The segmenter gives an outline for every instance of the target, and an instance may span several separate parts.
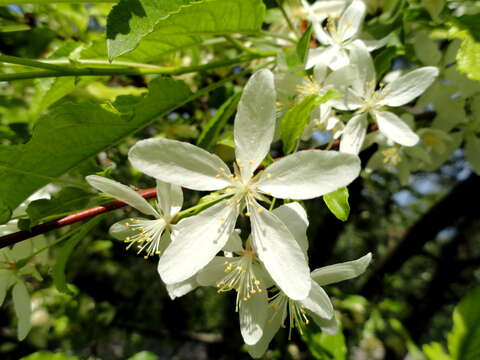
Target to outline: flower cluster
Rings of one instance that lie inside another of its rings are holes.
[[[129,159],[134,168],[157,180],[157,206],[153,206],[129,187],[100,176],[90,176],[86,179],[93,187],[125,202],[153,219],[135,218],[124,220],[112,226],[111,235],[127,243],[127,248],[134,247],[146,257],[159,255],[158,272],[173,300],[200,286],[216,286],[219,293],[235,290],[241,333],[252,357],[261,357],[277,330],[288,322],[289,329],[296,327],[300,332],[311,319],[326,332],[335,332],[337,327],[334,310],[322,286],[355,277],[364,272],[371,259],[371,253],[355,260],[310,271],[308,264],[307,213],[297,200],[313,199],[328,194],[351,183],[360,173],[359,153],[364,142],[369,120],[375,121],[381,134],[391,141],[404,146],[414,146],[419,137],[394,113],[383,108],[402,106],[421,94],[433,81],[439,71],[433,67],[420,68],[378,87],[370,51],[385,44],[387,39],[375,41],[362,39],[360,30],[366,9],[363,1],[355,0],[349,5],[340,9],[338,19],[320,15],[305,2],[304,6],[321,47],[311,50],[305,66],[313,69],[302,74],[284,69],[274,74],[268,69],[259,70],[250,78],[242,93],[234,123],[235,162],[230,166],[217,156],[189,143],[163,138],[156,138],[139,141],[129,150]],[[302,139],[307,140],[318,130],[333,132],[333,139],[340,139],[339,151],[327,150],[301,150],[288,155],[267,166],[262,164],[269,153],[276,132],[279,102],[287,110],[310,95],[323,96],[331,90],[341,95],[331,98],[311,111],[311,122],[304,130]],[[180,212],[183,200],[182,189],[214,192],[196,215]],[[236,226],[240,215],[249,219],[251,234],[242,238]],[[334,111],[341,111],[341,119],[352,116],[345,124]],[[285,200],[282,205],[275,207],[276,199]]]

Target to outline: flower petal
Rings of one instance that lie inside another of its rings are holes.
[[[176,298],[180,297],[192,291],[198,287],[199,285],[197,281],[196,280],[196,276],[193,276],[181,282],[170,284],[166,284],[166,288],[170,298],[173,300]]]
[[[353,37],[359,32],[360,28],[365,16],[366,12],[366,6],[363,1],[359,0],[354,0],[345,10],[341,16],[338,23],[338,34],[342,41],[348,40]]]
[[[269,166],[265,171],[257,186],[259,190],[274,197],[285,199],[309,199],[321,196],[351,183],[358,175],[360,171],[360,161],[358,157],[350,154],[341,153],[334,151],[305,150],[297,152],[282,159]]]
[[[414,70],[406,74],[386,85],[382,91],[383,97],[379,104],[397,107],[410,102],[424,92],[433,82],[439,73],[438,68],[429,66]]]
[[[328,64],[336,57],[339,50],[338,46],[333,45],[324,48],[320,48],[310,49],[308,54],[308,58],[304,69],[308,69],[314,66],[324,64]]]
[[[241,170],[242,176],[244,180],[248,180],[258,166],[268,153],[273,139],[275,129],[276,115],[275,105],[276,99],[276,94],[273,74],[267,69],[262,69],[253,74],[246,85],[239,103],[234,125],[235,154]]]
[[[232,232],[232,233],[223,249],[225,251],[233,253],[238,253],[242,251],[243,247],[242,240],[239,234],[239,230],[236,230]]]
[[[306,233],[309,223],[306,211],[298,202],[294,202],[282,205],[272,211],[287,227],[290,232],[303,250],[305,256],[307,256],[308,244],[308,239]]]
[[[354,278],[360,275],[365,271],[372,259],[372,254],[368,252],[368,254],[356,260],[347,262],[340,263],[328,266],[322,267],[313,271],[311,274],[312,279],[316,282],[321,286],[329,285],[330,284],[335,283]]]
[[[348,65],[350,61],[350,59],[346,51],[342,48],[341,48],[337,51],[336,55],[329,64],[330,68],[335,71],[339,69]]]
[[[382,38],[377,40],[362,40],[369,52],[371,52],[382,47],[389,41],[392,36],[392,33],[389,34]]]
[[[128,237],[130,237],[138,234],[138,231],[132,230],[127,224],[133,221],[129,218],[118,221],[109,227],[109,235],[114,238],[118,240],[123,241]],[[146,221],[149,219],[139,218],[135,218],[142,221]]]
[[[384,135],[389,139],[399,144],[406,146],[413,146],[417,144],[419,140],[418,135],[402,120],[396,115],[390,112],[386,111],[372,111],[379,128],[380,132]]]
[[[261,261],[272,278],[283,291],[286,295],[295,300],[302,299],[308,295],[311,286],[311,282],[308,265],[302,250],[284,223],[274,214],[256,204],[253,206],[249,205],[249,211],[251,215],[252,243]]]
[[[251,298],[246,301],[241,301],[240,303],[239,312],[240,328],[243,339],[247,345],[254,345],[261,340],[263,333],[263,329],[267,320],[268,308],[268,298],[266,290],[251,296]]]
[[[196,281],[202,286],[216,286],[219,281],[226,275],[224,271],[226,268],[225,262],[230,260],[232,260],[228,258],[223,256],[215,256],[204,268],[200,270],[196,276]]]
[[[146,174],[162,181],[175,184],[195,190],[206,191],[218,190],[228,186],[231,183],[227,177],[230,173],[229,169],[219,157],[191,144],[174,140],[164,139],[148,139],[137,142],[129,151],[129,160],[136,169]]]
[[[353,79],[353,89],[357,92],[359,92],[365,95],[374,91],[376,86],[376,74],[372,58],[364,43],[360,40],[356,40],[351,44],[349,45],[351,64],[357,67],[357,73]]]
[[[336,318],[334,315],[332,318],[328,319],[323,318],[313,313],[309,313],[309,314],[317,325],[321,328],[321,330],[331,335],[335,335],[338,331],[338,323]]]
[[[227,205],[223,200],[197,215],[184,219],[178,223],[172,236],[172,242],[161,257],[158,266],[158,270],[163,281],[167,284],[179,282],[187,279],[195,274],[212,260],[219,251],[223,248],[234,228],[238,214],[236,207],[232,205]]]
[[[339,148],[340,152],[353,154],[358,155],[362,147],[365,137],[368,124],[365,113],[353,116],[347,123],[343,131]]]
[[[125,185],[110,179],[100,176],[94,175],[90,175],[86,177],[86,181],[93,187],[115,198],[124,202],[145,214],[154,216],[158,218],[159,215],[155,209],[141,196],[135,191],[129,187]]]
[[[157,180],[157,199],[159,208],[160,208],[165,216],[169,219],[175,215],[180,211],[183,204],[183,194],[182,190],[180,186],[163,182],[164,181]]]
[[[260,358],[266,351],[271,341],[283,323],[287,315],[287,311],[275,311],[270,308],[267,314],[267,320],[264,325],[262,338],[254,345],[247,345],[248,353],[254,358]]]
[[[328,319],[332,318],[334,314],[334,310],[331,302],[328,296],[321,286],[316,283],[317,282],[312,281],[311,289],[308,297],[300,301],[299,302],[307,309],[313,313],[323,318]]]
[[[313,78],[319,85],[323,84],[327,76],[327,74],[328,68],[326,63],[318,63],[320,64],[316,64],[313,70]]]

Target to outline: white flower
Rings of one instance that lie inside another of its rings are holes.
[[[335,116],[335,113],[331,106],[327,103],[321,105],[313,110],[311,116],[310,124],[306,127],[302,136],[302,140],[306,141],[312,137],[314,131],[331,131],[333,135],[333,139],[339,138],[343,132],[344,126],[343,122]]]
[[[239,314],[241,332],[246,344],[256,344],[262,336],[267,314],[265,308],[268,301],[266,290],[274,284],[251,245],[251,237],[247,238],[245,248],[237,232],[233,232],[227,244],[223,250],[238,256],[217,256],[197,274],[197,282],[203,286],[216,286],[219,292],[229,291],[233,289],[237,292],[236,303],[236,310]],[[307,214],[299,203],[294,202],[280,206],[272,211],[287,227],[302,250],[305,257],[307,256],[308,241],[306,235],[308,224]]]
[[[275,131],[275,93],[273,75],[269,70],[263,69],[254,74],[246,85],[239,105],[234,127],[236,161],[234,175],[219,157],[191,144],[167,139],[151,139],[138,142],[129,152],[129,159],[135,168],[153,177],[194,190],[207,191],[223,190],[228,199],[218,203],[195,216],[181,220],[178,224],[175,239],[160,259],[159,270],[163,281],[168,284],[185,280],[207,265],[224,246],[233,230],[239,213],[246,207],[245,215],[250,216],[252,231],[252,245],[271,276],[286,294],[295,299],[306,298],[310,289],[309,270],[302,251],[285,225],[278,217],[259,205],[258,201],[268,201],[265,195],[286,199],[311,199],[325,194],[348,184],[359,175],[360,166],[358,157],[348,154],[324,151],[301,151],[277,161],[255,176],[254,172],[268,153]]]
[[[322,26],[323,18],[316,21],[310,16],[313,26],[314,33],[318,41],[325,46],[310,51],[306,66],[307,69],[321,62],[326,63],[331,69],[336,70],[349,64],[349,51],[351,48],[351,43],[358,38],[366,12],[366,6],[362,0],[354,0],[343,12],[338,21],[331,17],[327,21],[327,25],[325,29]],[[370,52],[385,45],[389,37],[378,40],[359,40],[365,44]]]
[[[356,260],[323,267],[315,270],[311,274],[311,278],[312,286],[308,297],[300,301],[296,301],[286,296],[283,292],[279,292],[270,299],[269,307],[264,306],[264,310],[268,312],[267,320],[263,329],[263,336],[256,344],[248,346],[248,350],[251,356],[255,358],[260,358],[266,351],[270,342],[280,327],[286,327],[285,322],[288,317],[289,337],[293,328],[297,328],[300,333],[303,333],[303,327],[309,323],[309,317],[324,331],[328,333],[336,333],[337,329],[337,324],[333,307],[327,294],[322,288],[323,286],[353,278],[359,276],[365,271],[371,260],[371,253],[368,254]]]
[[[107,194],[128,204],[144,214],[149,215],[154,217],[154,219],[134,218],[123,220],[113,225],[110,229],[110,234],[114,237],[128,243],[127,249],[136,245],[139,254],[143,251],[146,253],[145,258],[150,256],[159,255],[167,246],[170,242],[170,235],[173,226],[171,222],[182,206],[183,198],[181,187],[165,183],[161,181],[157,180],[157,203],[155,208],[146,200],[131,188],[115,181],[107,178],[95,175],[91,175],[86,177],[87,182],[95,188]]]
[[[391,112],[383,110],[384,106],[398,107],[408,103],[421,94],[431,85],[438,73],[438,69],[434,67],[423,67],[412,71],[400,77],[383,87],[376,89],[376,76],[373,61],[365,45],[356,40],[351,49],[351,64],[337,71],[336,84],[344,94],[343,98],[331,101],[332,106],[341,110],[357,110],[356,114],[349,120],[344,130],[340,146],[340,151],[354,154],[358,154],[364,141],[368,123],[367,118],[368,113],[377,122],[380,132],[389,139],[396,143],[406,146],[415,146],[420,138],[398,116]]]

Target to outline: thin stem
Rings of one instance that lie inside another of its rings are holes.
[[[0,54],[0,62],[6,63],[26,66],[44,69],[52,71],[57,71],[61,72],[70,70],[68,67],[51,64],[42,62],[37,60],[31,59],[12,56]]]
[[[62,71],[39,71],[25,72],[10,74],[0,74],[0,81],[8,81],[40,78],[74,76],[102,76],[125,75],[179,75],[234,65],[260,58],[275,56],[275,51],[258,54],[243,55],[232,59],[217,61],[205,64],[182,67],[169,67],[147,68],[76,68],[62,69]]]
[[[261,56],[263,57],[274,56],[276,55],[276,51],[261,51],[253,49],[250,48],[246,46],[240,41],[236,39],[229,35],[225,35],[225,38],[235,47],[241,51],[250,54],[254,56]]]
[[[275,0],[276,3],[286,21],[290,29],[294,34],[298,34],[299,33],[297,29],[295,27],[287,13],[280,2],[280,0]]]

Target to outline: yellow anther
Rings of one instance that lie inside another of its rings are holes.
[[[259,213],[264,211],[264,208],[260,207],[259,206],[256,210],[258,213],[259,211]]]
[[[252,165],[255,163],[253,160],[249,160],[249,164]]]
[[[245,215],[245,216],[250,217],[251,215],[251,213],[250,212],[246,212]]]
[[[224,222],[225,221],[225,217],[224,219],[223,217],[219,219],[221,221],[219,222]]]
[[[272,178],[272,175],[269,173],[266,174],[266,175],[268,179]]]

